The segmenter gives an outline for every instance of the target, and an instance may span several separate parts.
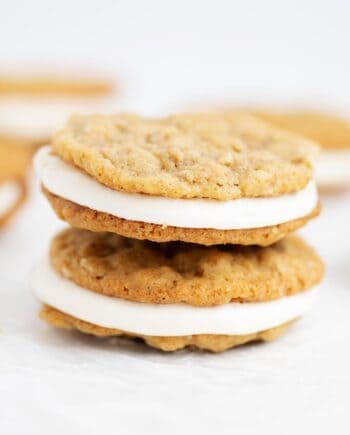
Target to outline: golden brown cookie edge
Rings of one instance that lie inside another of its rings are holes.
[[[311,219],[317,216],[320,212],[320,204],[307,216],[284,223],[268,227],[250,229],[234,230],[198,229],[175,227],[128,220],[82,206],[52,193],[42,186],[42,190],[58,217],[67,222],[72,226],[77,228],[86,229],[95,232],[111,232],[127,237],[158,242],[180,241],[199,244],[207,246],[221,244],[230,244],[249,245],[268,246],[280,240],[290,233],[305,225]]]

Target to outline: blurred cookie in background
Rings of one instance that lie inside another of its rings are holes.
[[[63,124],[72,113],[85,113],[111,111],[114,106],[116,92],[114,83],[109,80],[83,75],[73,75],[65,77],[58,75],[26,75],[0,75],[0,135],[8,142],[17,143],[22,146],[26,146],[33,150],[42,145],[47,144],[53,132]]]
[[[325,191],[331,191],[340,190],[350,186],[350,121],[330,114],[313,112],[292,112],[254,111],[254,114],[275,125],[281,128],[287,129],[319,143],[322,150],[320,158],[316,168],[316,180],[320,188]]]
[[[11,141],[0,136],[0,228],[2,228],[9,220],[24,201],[27,194],[26,177],[27,171],[31,158],[31,152],[28,148],[17,142]]]

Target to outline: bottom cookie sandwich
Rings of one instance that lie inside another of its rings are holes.
[[[323,265],[316,253],[298,237],[290,236],[272,246],[265,248],[258,247],[224,246],[207,247],[182,243],[169,243],[159,244],[131,239],[108,233],[97,233],[71,228],[60,233],[52,241],[49,257],[38,264],[34,272],[32,284],[35,295],[43,304],[40,316],[52,325],[99,336],[122,335],[141,338],[149,345],[169,352],[189,346],[217,352],[251,341],[267,341],[278,337],[292,321],[304,314],[311,306],[317,294],[315,286],[323,276]]]

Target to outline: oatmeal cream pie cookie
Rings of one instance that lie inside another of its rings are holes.
[[[192,346],[218,352],[249,341],[270,340],[282,333],[290,323],[309,309],[317,293],[315,286],[321,279],[323,272],[322,262],[311,248],[296,236],[290,236],[269,247],[223,245],[211,247],[175,242],[160,244],[127,238],[111,233],[95,233],[80,229],[70,228],[58,234],[52,241],[49,257],[44,259],[35,269],[32,284],[35,295],[43,304],[41,317],[53,325],[68,329],[75,329],[98,336],[122,335],[141,338],[151,346],[169,351]]]
[[[124,236],[160,242],[181,241],[210,245],[217,244],[270,245],[303,225],[319,211],[317,191],[313,179],[313,164],[318,148],[307,140],[274,128],[246,113],[237,112],[228,114],[203,113],[150,120],[131,115],[101,116],[74,116],[66,126],[53,137],[52,147],[40,150],[36,157],[36,167],[43,186],[43,190],[59,217],[73,226],[90,230],[114,232]]]
[[[2,227],[10,218],[24,200],[26,196],[26,175],[29,164],[30,163],[31,155],[28,150],[20,146],[17,142],[13,143],[0,137],[0,227]]]
[[[267,112],[256,112],[256,115],[278,127],[286,129],[315,141],[321,145],[321,152],[320,159],[316,168],[316,180],[319,186],[327,189],[338,188],[342,188],[350,185],[350,121],[339,117],[327,114],[311,112],[289,112],[283,113]]]
[[[90,113],[108,111],[114,106],[112,95],[113,91],[113,86],[111,82],[106,80],[84,76],[71,78],[54,75],[40,76],[36,75],[20,76],[8,76],[0,74],[0,137],[13,141],[17,141],[21,146],[25,145],[32,150],[41,145],[47,144],[51,136],[56,129],[61,127],[68,117],[73,113]]]

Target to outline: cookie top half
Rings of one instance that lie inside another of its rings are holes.
[[[259,111],[253,113],[258,116],[277,127],[286,129],[290,131],[303,136],[318,143],[325,149],[350,149],[350,121],[337,116],[324,113],[310,112],[295,112],[283,113],[281,112]]]
[[[290,295],[305,290],[319,282],[323,273],[323,264],[313,249],[296,236],[289,236],[268,248],[235,246],[231,245],[208,247],[184,243],[155,243],[126,238],[110,233],[95,233],[79,229],[69,228],[56,236],[52,241],[50,253],[51,264],[59,274],[84,288],[106,295],[139,302],[162,304],[183,303],[198,306],[207,306],[223,304],[235,301],[247,302],[271,300]]]
[[[141,193],[172,198],[204,198],[227,201],[240,198],[271,197],[302,190],[313,177],[313,165],[319,148],[314,143],[288,132],[275,128],[245,112],[233,112],[223,114],[213,113],[201,113],[177,115],[162,119],[146,119],[133,115],[126,114],[111,116],[94,115],[86,116],[73,116],[65,128],[55,134],[52,141],[53,152],[66,162],[74,165],[104,185],[112,189],[132,193]]]

